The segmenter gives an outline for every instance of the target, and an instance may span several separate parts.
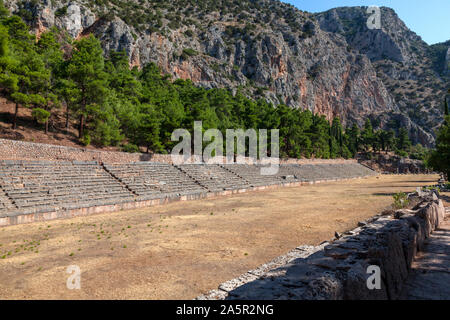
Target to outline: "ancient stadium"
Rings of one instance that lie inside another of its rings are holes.
[[[0,0],[0,300],[5,311],[38,313],[35,300],[66,300],[73,304],[60,312],[47,306],[41,313],[86,317],[93,310],[123,318],[143,307],[143,314],[152,318],[217,318],[242,317],[287,319],[304,315],[307,305],[318,311],[349,314],[347,301],[324,309],[309,301],[402,300],[450,300],[450,86],[450,1],[417,2],[378,0],[379,7],[366,1],[264,0]],[[80,306],[91,300],[103,300],[91,310]],[[17,308],[17,302],[34,306]]]
[[[0,163],[0,259],[0,297],[17,299],[325,299],[396,299],[404,297],[443,298],[448,293],[433,288],[416,290],[417,283],[424,282],[431,286],[428,279],[420,279],[419,270],[427,267],[427,257],[436,261],[442,255],[434,255],[433,247],[445,248],[448,224],[444,221],[447,193],[441,193],[441,200],[434,201],[431,194],[411,195],[410,209],[392,210],[392,193],[413,192],[419,187],[436,184],[439,176],[435,174],[381,174],[353,160],[306,160],[281,165],[276,176],[262,176],[257,165],[230,164],[226,165],[187,164],[177,166],[164,161],[169,158],[160,155],[159,162],[134,160],[135,155],[116,152],[102,152],[40,144],[1,140],[2,159]],[[376,257],[385,268],[392,268],[392,274],[382,279],[382,289],[374,292],[365,287],[366,266]],[[65,284],[68,276],[66,267],[77,264],[83,273],[81,290],[68,290]],[[428,277],[446,275],[436,266]]]

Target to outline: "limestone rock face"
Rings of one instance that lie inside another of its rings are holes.
[[[360,52],[366,54],[372,61],[388,59],[398,62],[413,63],[414,57],[409,47],[409,42],[419,42],[423,45],[426,45],[419,36],[409,30],[404,23],[392,9],[384,7],[380,9],[380,15],[381,29],[371,29],[362,27],[366,23],[369,16],[367,12],[367,7],[344,7],[334,9],[317,15],[321,28],[327,31],[342,34],[349,40],[348,43]]]
[[[384,7],[380,7],[380,15],[381,29],[365,29],[364,25],[368,18],[367,7],[344,7],[330,10],[316,15],[322,30],[343,35],[349,46],[369,58],[377,72],[379,78],[387,88],[402,113],[386,116],[382,120],[381,126],[388,129],[393,126],[389,124],[393,119],[396,126],[403,126],[409,130],[411,139],[424,145],[429,145],[429,141],[434,141],[434,132],[443,121],[442,108],[442,99],[447,89],[449,79],[442,76],[440,62],[436,63],[436,56],[441,56],[440,48],[436,49],[426,43],[416,34],[410,30],[392,9]]]
[[[79,5],[75,4],[70,4],[67,8],[67,15],[63,17],[60,21],[59,25],[68,32],[71,37],[75,38],[78,36],[82,29],[82,23],[81,10]]]
[[[410,31],[391,9],[382,8],[382,30],[369,30],[366,25],[368,15],[364,7],[340,8],[316,15],[301,11],[287,4],[270,0],[241,1],[239,7],[236,2],[225,0],[217,1],[224,9],[215,10],[189,5],[183,7],[176,0],[170,3],[168,8],[158,7],[155,1],[129,1],[127,6],[104,0],[102,5],[88,0],[74,0],[67,2],[60,0],[44,0],[26,7],[33,12],[33,20],[28,22],[39,34],[53,26],[67,31],[74,39],[91,33],[100,39],[107,56],[111,50],[126,50],[131,66],[140,67],[152,61],[174,78],[189,79],[198,85],[208,88],[228,88],[234,92],[238,90],[253,98],[263,98],[275,104],[284,103],[294,108],[306,109],[325,115],[329,120],[338,115],[345,125],[355,121],[361,126],[368,117],[379,122],[382,128],[399,127],[398,121],[407,127],[413,140],[428,146],[434,143],[433,131],[442,120],[442,113],[437,107],[441,101],[434,97],[419,103],[397,88],[407,81],[427,83],[424,73],[430,72],[425,65],[418,72],[414,65],[424,60],[422,56],[428,47],[417,35]],[[19,12],[23,1],[12,0],[5,3],[14,12]],[[425,106],[427,110],[416,110],[418,106]]]
[[[450,47],[449,47],[446,54],[445,63],[445,73],[448,75],[450,75]]]

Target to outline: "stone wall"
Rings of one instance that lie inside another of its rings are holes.
[[[396,155],[386,154],[381,153],[373,155],[373,158],[368,158],[363,155],[358,156],[358,161],[362,164],[378,172],[385,174],[425,174],[430,173],[430,171],[421,160],[412,159],[401,157]]]
[[[410,271],[412,262],[418,251],[422,250],[425,241],[445,219],[445,209],[442,202],[432,193],[411,197],[413,208],[395,211],[388,215],[380,214],[369,221],[359,222],[359,227],[317,247],[302,246],[268,263],[237,278],[221,284],[219,288],[197,298],[198,299],[226,299],[255,300],[278,299],[321,300],[398,299]],[[370,275],[367,271],[369,266],[379,266],[381,273],[381,288],[369,290],[366,281]]]
[[[94,150],[86,148],[78,148],[28,142],[12,140],[0,139],[0,160],[39,160],[62,161],[97,161],[101,163],[126,163],[142,161],[147,161],[168,163],[172,163],[171,155],[159,154],[127,153],[123,152],[103,151]],[[280,161],[283,164],[308,164],[327,163],[331,164],[340,163],[355,163],[357,160],[331,159],[288,159]]]
[[[136,153],[131,153],[104,151],[99,151],[86,148],[78,148],[61,146],[46,144],[27,142],[12,140],[0,139],[0,160],[39,160],[62,161],[92,161],[116,163],[146,161],[165,162],[169,161],[170,156],[166,155],[152,155]]]

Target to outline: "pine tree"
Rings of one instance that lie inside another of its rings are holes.
[[[447,116],[449,115],[449,110],[448,106],[447,97],[445,97],[444,102],[444,115]]]
[[[335,117],[332,122],[330,133],[331,139],[330,148],[332,148],[331,154],[337,156],[343,156],[343,149],[344,145],[343,136],[343,130],[342,126],[338,117]]]
[[[393,129],[392,129],[388,131],[387,132],[385,136],[385,150],[387,154],[387,151],[393,150],[395,147],[395,133]]]
[[[49,128],[49,118],[50,118],[52,109],[61,105],[60,98],[61,92],[56,89],[58,81],[58,77],[61,72],[63,61],[63,54],[54,32],[44,32],[41,36],[37,44],[37,51],[44,63],[45,69],[49,71],[49,77],[40,91],[45,100],[43,108],[46,112],[39,111],[41,121],[45,121],[45,132],[47,135]],[[47,117],[43,117],[43,115],[48,115]]]
[[[17,98],[15,115],[13,121],[13,126],[14,130],[16,126],[15,124],[19,107],[18,103],[20,97],[16,94],[19,90],[19,77],[14,71],[18,64],[18,62],[12,54],[11,55],[9,29],[3,25],[0,25],[0,86],[4,89],[4,93],[8,99],[14,101],[14,97]],[[4,3],[0,2],[0,14],[3,18],[2,9]],[[26,98],[22,99],[26,101]]]
[[[86,125],[86,119],[95,114],[95,112],[104,101],[107,89],[106,75],[104,71],[104,64],[103,51],[99,41],[92,34],[88,37],[75,42],[75,44],[72,57],[69,62],[67,68],[67,73],[70,80],[72,80],[76,87],[71,90],[72,97],[76,100],[74,112],[79,116],[79,139],[85,138],[85,134],[84,130]]]
[[[434,169],[442,172],[446,175],[447,179],[450,177],[450,123],[450,116],[446,114],[445,119],[437,134],[436,145],[436,149],[432,153],[428,161],[428,165]]]
[[[404,128],[403,127],[399,129],[399,133],[397,139],[397,146],[398,150],[402,151],[406,151],[411,145],[411,141],[409,140],[408,131]]]
[[[373,128],[370,119],[366,119],[366,120],[363,131],[362,130],[361,137],[362,143],[364,147],[365,151],[368,151],[369,149],[373,144],[375,138]]]
[[[347,138],[348,143],[347,141],[349,151],[352,153],[353,157],[355,157],[357,153],[358,151],[359,153],[360,136],[360,132],[359,128],[356,123],[353,123],[351,127],[352,128],[347,128],[346,132]]]
[[[329,133],[330,126],[324,115],[319,116],[315,114],[313,116],[313,122],[310,131],[311,144],[313,151],[314,155],[318,158],[326,159],[330,158]]]
[[[2,0],[0,0],[0,21],[1,21],[9,16],[9,12],[4,5],[4,1]]]
[[[163,152],[163,147],[160,140],[160,126],[161,116],[155,106],[145,104],[141,106],[138,122],[139,124],[138,131],[138,135],[136,139],[137,145],[145,145],[148,153],[150,149],[154,152]]]
[[[27,107],[38,107],[42,106],[42,100],[41,92],[49,77],[49,73],[44,64],[42,58],[35,50],[35,37],[30,34],[25,23],[17,16],[6,17],[2,14],[0,33],[0,67],[2,72],[0,76],[0,82],[6,90],[6,95],[10,100],[16,104],[12,122],[12,129],[17,129],[17,120],[20,106]]]
[[[108,75],[108,87],[115,90],[119,97],[130,100],[135,104],[139,104],[139,99],[142,98],[142,87],[141,83],[137,78],[138,75],[132,70],[130,70],[129,65],[128,57],[125,51],[115,52],[117,51],[111,51],[108,59],[105,64],[105,70]]]
[[[18,80],[18,91],[11,95],[12,99],[16,104],[16,106],[13,123],[13,129],[16,129],[17,125],[17,118],[20,105],[30,108],[31,107],[35,107],[40,108],[46,105],[46,100],[43,94],[50,78],[50,72],[45,67],[42,57],[33,50],[28,50],[22,53],[24,54],[19,59],[20,64],[14,68],[14,72],[17,74]]]

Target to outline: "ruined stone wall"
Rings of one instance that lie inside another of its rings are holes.
[[[430,173],[430,169],[426,168],[424,163],[420,160],[405,158],[395,155],[388,154],[384,154],[380,153],[375,155],[370,159],[362,155],[358,156],[358,161],[362,164],[378,172],[385,174],[426,174]]]
[[[166,154],[154,154],[132,153],[105,151],[101,151],[84,148],[77,148],[53,145],[20,141],[12,140],[0,139],[0,160],[39,160],[62,161],[97,161],[101,163],[126,163],[142,161],[147,161],[168,163],[172,163],[171,156]],[[357,160],[331,159],[288,159],[281,161],[281,164],[313,164],[326,163],[330,164],[345,163],[355,163]]]
[[[418,251],[422,250],[425,242],[445,219],[445,209],[441,200],[431,193],[427,195],[415,196],[411,201],[414,207],[396,211],[389,215],[381,214],[368,221],[360,222],[358,228],[319,246],[301,246],[284,255],[237,278],[221,284],[219,288],[197,298],[198,299],[222,299],[257,300],[276,299],[321,300],[346,300],[375,299],[392,300],[401,298],[403,286],[411,270],[412,262]],[[381,289],[369,289],[367,285],[369,265],[379,267],[381,279]]]

